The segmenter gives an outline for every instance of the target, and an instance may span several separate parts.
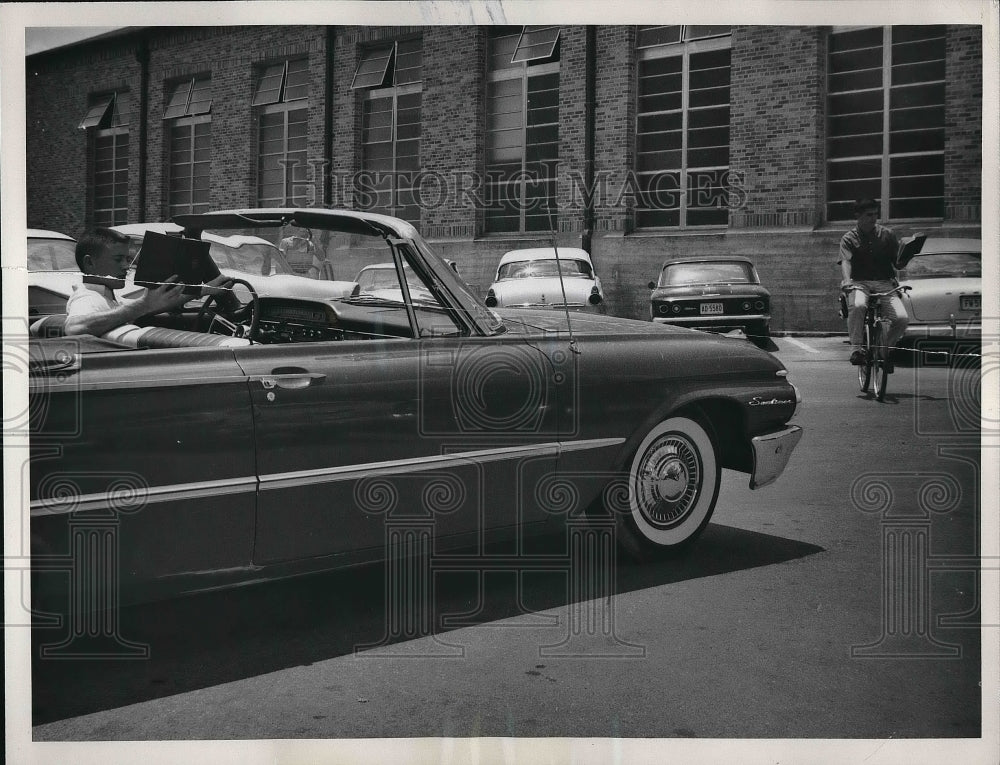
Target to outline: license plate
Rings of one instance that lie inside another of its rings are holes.
[[[981,295],[964,295],[960,297],[960,309],[966,311],[981,311]]]
[[[723,314],[723,303],[719,302],[714,302],[710,303],[700,303],[700,313],[703,315],[710,314],[715,315],[719,315]]]

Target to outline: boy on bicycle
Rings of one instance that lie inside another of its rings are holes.
[[[861,365],[865,359],[861,349],[868,293],[889,291],[896,286],[896,268],[899,251],[899,243],[894,231],[878,224],[879,202],[870,198],[863,198],[856,201],[853,210],[857,219],[856,227],[845,233],[841,240],[838,259],[842,272],[842,289],[854,288],[847,293],[848,307],[847,326],[852,349],[850,364]],[[883,315],[890,320],[887,344],[891,349],[902,336],[909,322],[904,305],[897,294],[881,299]]]

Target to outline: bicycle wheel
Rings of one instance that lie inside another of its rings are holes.
[[[882,321],[875,323],[873,348],[874,362],[874,392],[878,401],[883,401],[886,393],[888,377],[888,348],[885,343],[886,337],[886,329]]]
[[[864,330],[862,342],[862,350],[864,357],[862,364],[857,367],[858,373],[858,382],[860,391],[867,394],[872,374],[872,355],[871,351],[872,345],[871,326],[866,323]]]

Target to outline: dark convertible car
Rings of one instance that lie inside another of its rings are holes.
[[[65,337],[62,315],[42,317],[30,327],[31,442],[30,501],[32,550],[40,580],[70,581],[81,607],[93,608],[386,559],[399,528],[421,528],[434,538],[434,555],[492,538],[519,538],[569,522],[604,523],[628,552],[640,559],[691,542],[714,512],[722,468],[748,473],[750,489],[777,479],[802,433],[791,420],[799,396],[778,359],[742,341],[653,323],[549,311],[494,312],[485,306],[409,224],[386,216],[320,209],[257,209],[178,216],[185,237],[243,234],[279,241],[287,227],[308,227],[339,274],[357,274],[371,264],[391,264],[396,288],[371,292],[354,282],[330,282],[326,298],[260,291],[236,282],[242,308],[221,314],[218,298],[194,299],[186,308],[128,333],[128,343],[89,336]],[[113,572],[113,586],[86,596],[96,577],[82,571]]]

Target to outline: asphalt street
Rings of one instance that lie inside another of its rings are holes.
[[[405,639],[387,639],[381,566],[126,609],[121,618],[122,635],[151,647],[148,659],[124,661],[33,662],[34,741],[226,739],[361,739],[409,737],[568,737],[680,739],[975,739],[983,733],[978,575],[981,381],[978,358],[931,354],[918,363],[898,363],[885,403],[860,393],[841,337],[776,338],[777,351],[806,400],[795,420],[806,433],[778,483],[750,492],[745,475],[726,472],[713,524],[687,553],[653,564],[617,563],[610,598],[574,603],[564,573],[444,573],[436,577],[433,626]],[[437,747],[435,761],[463,761],[461,751]]]

